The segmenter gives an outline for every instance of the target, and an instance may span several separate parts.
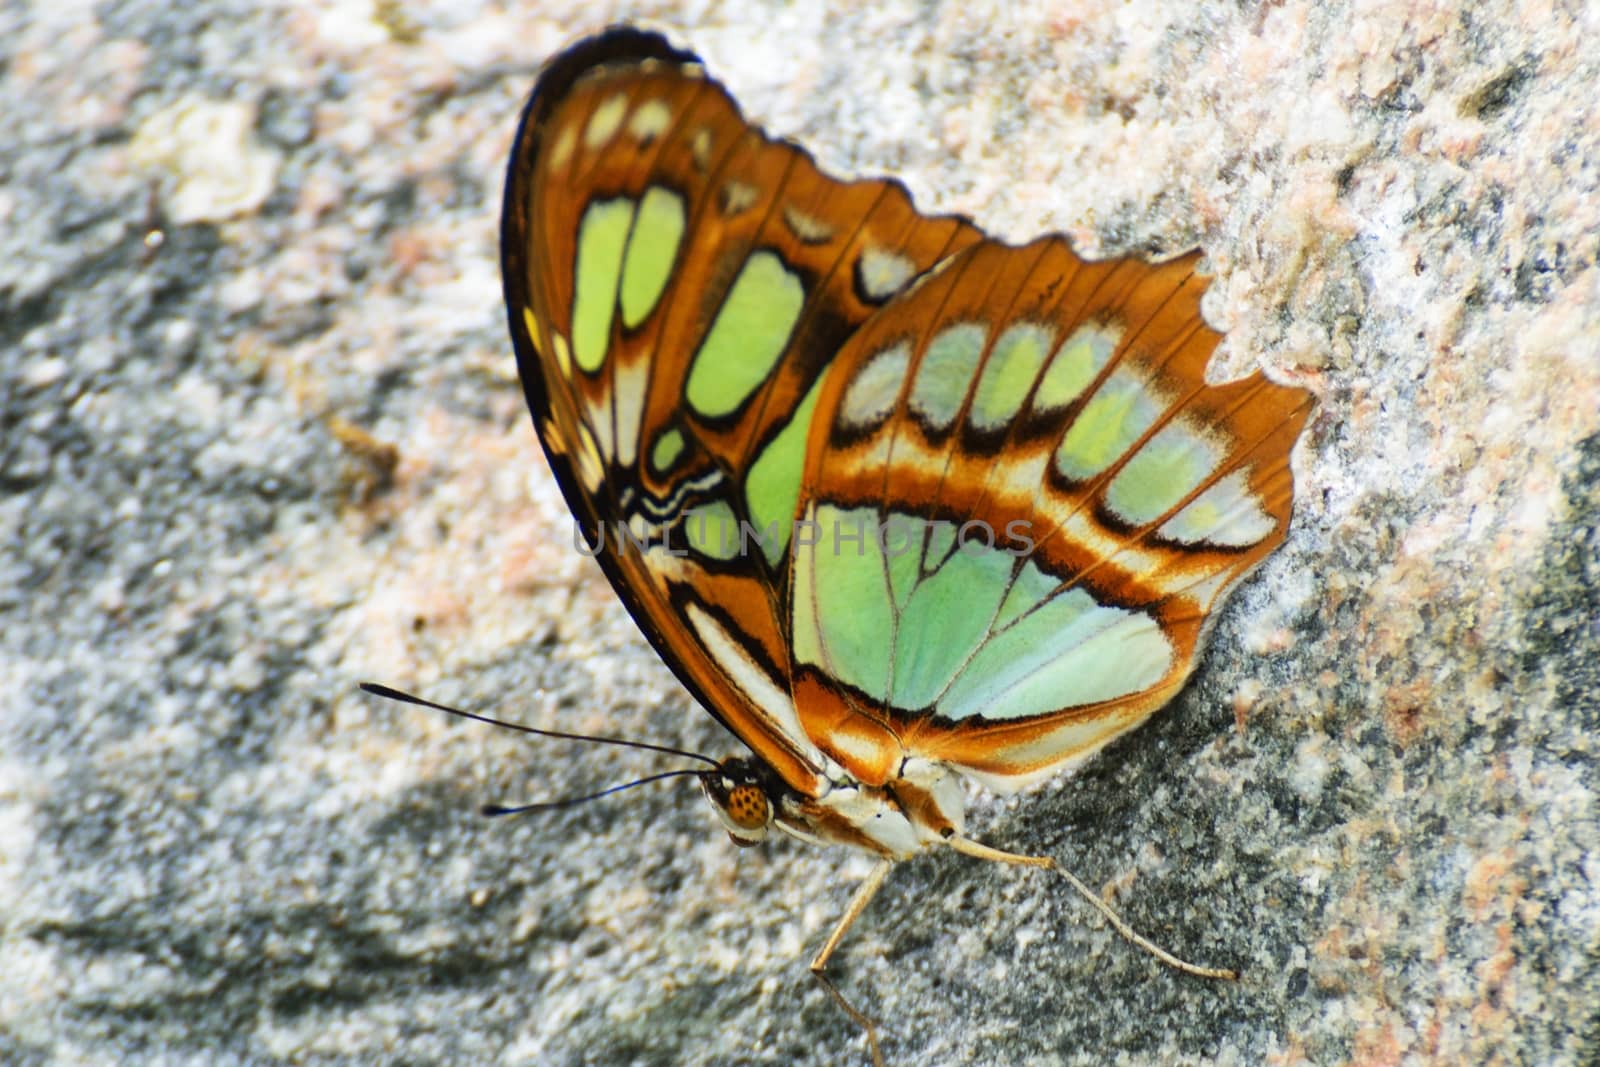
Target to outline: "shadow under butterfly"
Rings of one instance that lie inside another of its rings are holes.
[[[1203,374],[1220,336],[1201,321],[1198,253],[1161,263],[1080,260],[1060,235],[1013,248],[954,216],[922,216],[896,180],[840,181],[821,172],[804,149],[755,128],[694,56],[653,33],[618,27],[577,43],[547,64],[526,106],[509,165],[501,231],[504,292],[522,383],[543,448],[583,534],[628,610],[685,687],[750,750],[692,772],[736,845],[756,845],[774,828],[806,841],[853,846],[881,858],[810,965],[866,1035],[879,1063],[875,1028],[822,977],[828,960],[896,862],[931,847],[1059,872],[1128,939],[1184,972],[1229,979],[1234,972],[1184,963],[1133,933],[1095,893],[1048,858],[1001,852],[964,835],[962,777],[1011,793],[1075,765],[1167,703],[1189,678],[1216,607],[1286,536],[1294,491],[1289,456],[1313,405],[1310,393],[1253,376],[1213,387]]]

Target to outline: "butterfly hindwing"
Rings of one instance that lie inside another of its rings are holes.
[[[887,780],[908,754],[940,761],[999,788],[1014,788],[1093,751],[1164,704],[1189,675],[1209,611],[1223,594],[1282,541],[1293,495],[1287,456],[1310,409],[1307,394],[1253,376],[1217,387],[1205,384],[1203,370],[1219,338],[1199,317],[1200,280],[1192,254],[1153,268],[1132,260],[1084,263],[1057,237],[1018,249],[988,241],[968,249],[871,318],[838,356],[817,404],[799,512],[816,527],[796,549],[793,582],[794,689],[807,732],[865,782]]]

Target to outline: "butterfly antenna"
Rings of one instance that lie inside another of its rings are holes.
[[[616,746],[673,755],[700,761],[715,767],[720,766],[719,761],[703,754],[667,746],[601,735],[590,735],[543,729],[506,721],[439,703],[377,683],[363,682],[358,684],[361,690],[376,696],[444,712],[456,716],[540,737]],[[655,779],[642,779],[640,783],[630,783],[605,792],[613,791]],[[679,771],[664,775],[696,773],[692,771]],[[569,802],[555,802],[556,807]],[[591,798],[576,798],[574,801]]]
[[[574,806],[637,787],[665,779],[687,776],[698,776],[705,772],[692,769],[679,769],[652,775],[617,785],[589,794],[564,799],[511,806],[488,804],[482,806],[479,811],[486,816],[501,816],[559,809]]]

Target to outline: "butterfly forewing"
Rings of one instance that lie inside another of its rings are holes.
[[[705,77],[696,61],[651,34],[615,31],[568,51],[541,77],[517,136],[507,186],[501,245],[508,310],[525,390],[549,458],[582,529],[615,587],[658,650],[696,696],[799,791],[813,791],[820,760],[791,703],[788,592],[789,544],[812,417],[829,363],[859,325],[919,275],[982,236],[963,220],[919,216],[901,185],[888,181],[840,182],[821,173],[807,154],[748,125],[725,90]]]
[[[1083,262],[1057,237],[1018,249],[987,241],[963,252],[866,322],[831,367],[815,412],[799,511],[816,529],[795,551],[792,624],[794,689],[805,727],[825,751],[870,783],[890,778],[907,754],[945,761],[1000,788],[1013,788],[1091,752],[1165,703],[1191,672],[1205,620],[1220,596],[1283,540],[1293,494],[1288,455],[1310,408],[1307,394],[1254,376],[1218,387],[1205,384],[1204,367],[1219,338],[1200,318],[1195,255],[1153,267],[1132,261]]]

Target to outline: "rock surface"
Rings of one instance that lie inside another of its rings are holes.
[[[1216,275],[1206,309],[1228,336],[1213,372],[1229,378],[1257,366],[1315,387],[1322,404],[1299,450],[1295,532],[1225,611],[1195,682],[1171,707],[1072,779],[974,808],[974,830],[992,844],[1058,856],[1173,951],[1245,970],[1232,987],[1176,976],[1120,941],[1057,880],[938,854],[898,869],[840,954],[836,981],[880,1022],[890,1063],[1584,1064],[1600,1059],[1600,272],[1600,71],[1594,18],[1561,5],[1068,4],[716,4],[697,17],[654,4],[413,5],[409,3],[13,5],[0,12],[0,1026],[4,1063],[836,1064],[864,1059],[863,1041],[804,968],[868,863],[790,843],[738,853],[689,789],[659,788],[541,818],[482,820],[480,802],[571,795],[660,766],[634,754],[540,743],[358,695],[356,681],[375,679],[539,725],[619,733],[721,754],[733,743],[677,688],[589,562],[569,550],[570,527],[522,406],[500,307],[494,240],[503,162],[521,100],[545,56],[612,19],[642,17],[699,51],[755,117],[804,143],[832,170],[902,175],[926,210],[961,211],[1015,240],[1060,228],[1091,256],[1204,246]]]

